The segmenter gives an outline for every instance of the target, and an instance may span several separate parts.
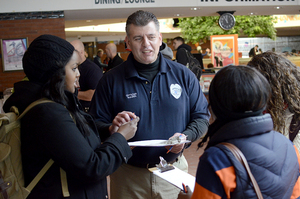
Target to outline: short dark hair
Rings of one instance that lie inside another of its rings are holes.
[[[176,37],[172,40],[177,40],[183,42],[181,43],[185,43],[184,39],[182,37],[178,36],[179,37]]]
[[[214,124],[210,125],[208,132],[198,145],[198,147],[202,147],[209,137],[214,136],[216,126],[220,127],[220,126],[232,121],[244,118],[262,115],[262,113],[266,108],[271,92],[270,86],[266,78],[257,70],[248,66],[235,65],[232,65],[221,68],[215,76],[210,84],[209,93],[209,102],[212,110],[217,119],[215,120]]]
[[[128,17],[126,22],[126,26],[125,31],[126,29],[126,34],[129,35],[129,28],[131,24],[135,25],[136,26],[145,26],[151,22],[154,22],[156,27],[157,31],[159,31],[159,22],[154,14],[147,11],[139,10],[135,12]]]
[[[213,68],[215,66],[211,63],[210,62],[207,66],[207,68]]]
[[[236,66],[232,65],[223,68],[217,73],[211,83],[209,91],[209,100],[213,111],[217,118],[223,120],[234,120],[243,118],[249,115],[253,116],[258,111],[260,115],[265,108],[266,108],[269,98],[271,90],[269,84],[267,80],[260,72],[255,69],[248,66]]]

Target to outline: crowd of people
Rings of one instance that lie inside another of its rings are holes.
[[[300,138],[299,134],[300,124],[300,69],[286,58],[273,52],[255,53],[246,67],[232,65],[224,67],[216,74],[210,85],[208,100],[202,92],[198,79],[184,64],[183,49],[190,50],[180,37],[174,39],[173,46],[177,51],[176,58],[177,62],[170,60],[171,54],[163,40],[158,21],[155,15],[146,11],[139,10],[131,14],[126,20],[126,44],[131,53],[125,61],[118,55],[116,45],[111,43],[106,46],[105,51],[110,60],[107,65],[102,63],[103,50],[99,50],[94,63],[86,58],[83,43],[78,40],[70,42],[53,35],[41,35],[31,42],[22,60],[24,71],[28,80],[15,83],[14,92],[5,102],[3,110],[8,113],[13,105],[22,113],[31,103],[44,98],[53,101],[36,105],[21,119],[21,149],[25,186],[29,184],[50,158],[55,162],[29,195],[28,199],[45,198],[54,199],[64,198],[61,180],[61,168],[66,173],[70,199],[101,199],[108,198],[107,176],[110,176],[110,198],[115,199],[152,199],[243,198],[255,198],[256,194],[251,181],[244,167],[222,143],[227,142],[237,146],[247,159],[250,168],[264,198],[300,198],[300,154]],[[184,149],[198,141],[198,147],[205,147],[204,153],[200,158],[193,191],[189,187],[184,191],[150,172],[149,168],[156,167],[160,162],[160,158],[184,171],[188,172],[188,163],[183,154]],[[155,140],[159,139],[168,140],[179,136],[182,142],[161,147],[146,146],[142,147],[130,147],[127,141]],[[213,123],[209,123],[210,116],[215,118]],[[106,67],[105,75],[101,72]]]

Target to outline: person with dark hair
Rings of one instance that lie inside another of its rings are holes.
[[[202,147],[208,139],[208,143],[203,154],[200,158],[197,170],[195,187],[191,199],[206,198],[230,198],[234,199],[247,198],[257,198],[256,194],[247,172],[243,165],[235,158],[235,156],[220,143],[224,142],[231,143],[241,150],[248,162],[251,171],[258,184],[263,197],[275,199],[300,198],[299,164],[300,156],[295,146],[281,134],[273,130],[273,124],[271,116],[263,113],[267,106],[271,90],[266,78],[255,69],[247,66],[235,66],[231,65],[223,68],[216,74],[210,85],[209,94],[209,99],[213,114],[215,115],[216,119],[209,127],[208,132],[204,138],[197,146]],[[186,194],[180,193],[178,198],[189,198]]]
[[[209,52],[210,54],[210,49],[207,48],[205,53],[203,55],[202,52],[202,48],[199,44],[199,46],[197,46],[197,49],[198,53],[194,53],[193,56],[198,60],[200,64],[202,69],[204,69],[203,59],[205,55],[206,56]]]
[[[256,47],[251,48],[251,50],[249,52],[249,57],[254,57],[257,53],[258,55],[258,45],[254,46]]]
[[[103,75],[103,73],[99,67],[92,61],[88,59],[85,55],[86,52],[84,48],[84,44],[79,40],[73,40],[71,43],[77,51],[79,55],[80,59],[80,64],[79,69],[80,73],[79,84],[76,86],[79,86],[78,95],[78,99],[79,99],[82,106],[86,112],[88,112],[91,101],[95,91],[97,85],[99,81]]]
[[[284,135],[293,142],[296,146],[300,153],[300,100],[299,102],[300,94],[300,69],[288,59],[276,53],[269,51],[267,51],[252,58],[248,64],[250,66],[257,69],[259,71],[266,77],[271,86],[272,93],[269,103],[268,101],[267,111],[272,117],[274,125],[274,129]]]
[[[263,53],[261,48],[259,48],[257,54],[262,54]]]
[[[98,127],[103,133],[105,129],[108,135],[111,131],[115,131],[125,122],[131,121],[129,119],[137,114],[140,118],[139,125],[135,136],[129,141],[137,141],[159,139],[167,140],[170,138],[182,136],[183,140],[187,139],[193,142],[205,134],[208,128],[210,115],[207,108],[208,104],[206,99],[201,90],[199,82],[193,73],[186,67],[171,60],[165,58],[160,51],[160,47],[162,44],[162,36],[159,30],[159,23],[154,14],[146,11],[139,10],[129,16],[126,23],[126,36],[125,40],[128,47],[131,51],[126,61],[109,72],[100,80],[93,99],[90,112],[96,119]],[[123,164],[115,173],[110,176],[111,184],[110,188],[112,199],[144,198],[169,199],[176,198],[180,190],[171,184],[150,172],[148,168],[154,167],[161,162],[159,156],[164,158],[168,163],[172,163],[181,170],[187,171],[187,162],[185,158],[182,154],[185,144],[181,143],[172,146],[158,147],[144,146],[146,147],[136,147],[132,150],[133,156],[128,162],[128,164]]]
[[[210,62],[207,66],[207,68],[214,68],[213,64],[211,63]]]
[[[78,53],[70,43],[65,40],[53,35],[42,35],[33,40],[22,59],[24,71],[30,81],[25,81],[17,82],[14,87],[14,93],[6,100],[3,111],[8,112],[12,106],[16,106],[21,114],[29,105],[37,100],[44,98],[54,101],[37,105],[28,111],[21,120],[21,148],[22,162],[25,184],[26,187],[50,159],[54,160],[54,164],[50,168],[37,184],[26,199],[64,199],[63,194],[60,173],[60,168],[65,171],[67,179],[67,186],[70,194],[69,199],[104,199],[108,196],[106,178],[118,168],[123,162],[127,162],[132,155],[131,149],[127,143],[127,140],[134,136],[137,128],[138,117],[134,116],[130,122],[125,123],[108,138],[102,144],[93,118],[88,114],[84,112],[77,98],[77,91],[74,84],[79,78],[80,74],[78,68],[81,60]]]
[[[188,62],[188,59],[186,51],[191,52],[192,49],[190,45],[185,44],[184,39],[181,37],[175,37],[173,40],[173,44],[174,50],[177,50],[176,55],[176,60],[177,62],[182,64],[186,66]],[[203,63],[202,66],[200,63],[201,67],[203,67]]]

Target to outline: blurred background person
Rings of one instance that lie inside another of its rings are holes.
[[[85,111],[88,112],[91,101],[95,91],[97,85],[103,74],[100,69],[95,63],[90,60],[86,58],[85,54],[84,45],[81,40],[75,40],[71,42],[71,43],[78,52],[80,57],[80,64],[79,69],[80,73],[79,84],[78,98]]]
[[[168,60],[172,60],[173,58],[173,52],[171,48],[169,47],[168,46],[166,43],[162,42],[162,45],[161,45],[159,50],[165,58],[170,59]]]
[[[123,63],[123,59],[121,58],[117,52],[117,47],[114,43],[111,43],[107,44],[105,49],[107,56],[109,59],[108,66],[106,70],[106,72],[119,65],[122,63]]]
[[[256,46],[250,49],[249,53],[249,57],[252,57],[256,55],[258,51],[258,45],[256,45]]]
[[[98,65],[102,73],[103,73],[103,68],[107,67],[109,65],[102,63],[102,60],[101,60],[104,53],[104,50],[100,49],[98,49],[97,54],[94,59],[94,63]]]
[[[173,40],[173,49],[177,51],[176,54],[176,61],[179,63],[184,64],[182,65],[186,66],[189,60],[188,59],[186,51],[191,52],[192,49],[191,46],[188,45],[184,43],[184,39],[181,37],[175,37]]]

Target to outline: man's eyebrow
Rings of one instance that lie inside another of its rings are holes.
[[[140,35],[133,36],[134,39],[139,37],[143,37],[141,35]]]
[[[146,36],[155,36],[155,33],[149,33],[151,34],[146,34]],[[133,38],[142,37],[144,36],[141,35],[135,35],[137,36],[133,36]]]

